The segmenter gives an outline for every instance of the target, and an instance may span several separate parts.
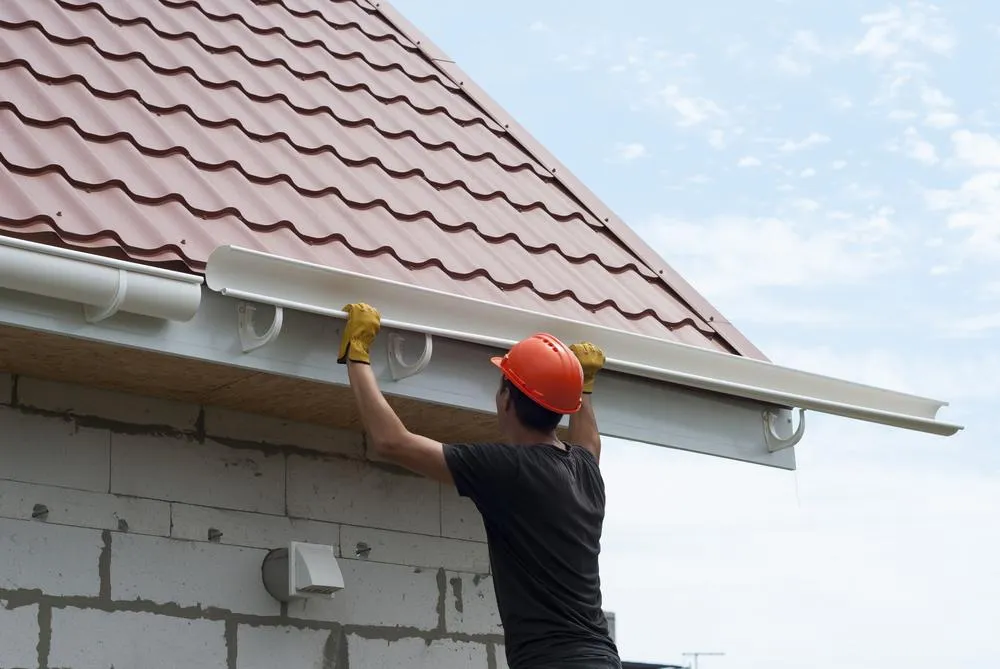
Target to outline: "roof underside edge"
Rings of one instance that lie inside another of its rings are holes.
[[[443,51],[411,22],[387,1],[360,0],[361,4],[366,4],[416,46],[441,73],[457,85],[490,117],[505,128],[510,135],[530,155],[583,206],[602,221],[626,248],[650,269],[658,274],[667,286],[696,313],[700,315],[739,355],[760,360],[769,361],[766,355],[745,336],[613,211],[588,187],[569,170],[526,129],[504,110],[502,106],[480,87]]]

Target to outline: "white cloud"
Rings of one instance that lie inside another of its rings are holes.
[[[733,216],[716,218],[702,223],[668,218],[655,218],[640,226],[642,236],[662,251],[665,259],[702,291],[715,296],[752,295],[761,287],[824,286],[865,281],[895,269],[901,260],[900,234],[890,220],[894,212],[884,207],[868,216],[822,224],[770,217],[754,218]]]
[[[968,166],[979,167],[1000,167],[1000,140],[988,134],[976,133],[966,130],[959,130],[952,133],[952,137],[956,160]]]
[[[851,98],[846,95],[842,94],[833,97],[831,101],[833,103],[834,107],[840,110],[845,110],[853,108],[854,104]]]
[[[683,95],[677,86],[671,85],[663,88],[659,91],[657,97],[661,103],[674,113],[677,125],[684,127],[698,125],[712,119],[722,117],[724,113],[721,107],[711,100],[703,97]]]
[[[831,168],[838,171],[843,169],[848,165],[847,161],[843,160],[836,160],[831,163]]]
[[[905,131],[901,142],[891,142],[888,147],[892,151],[900,151],[908,157],[922,164],[930,166],[938,163],[939,159],[936,148],[934,145],[920,136],[916,129],[911,126]]]
[[[957,189],[930,189],[925,192],[925,200],[930,210],[945,212],[948,227],[954,230],[966,232],[965,248],[966,256],[979,257],[994,261],[1000,257],[1000,172],[984,172],[968,179]]]
[[[862,16],[861,23],[867,27],[865,34],[853,49],[856,54],[869,56],[878,60],[883,60],[905,56],[910,47],[917,47],[941,55],[950,53],[954,47],[956,42],[953,32],[936,7],[921,3],[914,2],[909,4],[905,11],[896,6],[887,11]]]
[[[779,150],[785,152],[795,152],[804,150],[830,142],[830,137],[820,133],[813,132],[800,141],[795,141],[790,139],[786,140],[779,146]]]
[[[542,21],[536,20],[529,25],[529,31],[534,32],[547,32],[549,29],[547,25]]]
[[[629,162],[644,157],[648,154],[647,150],[644,144],[637,142],[629,143],[617,143],[614,149],[614,157],[617,161],[624,162]]]
[[[785,48],[775,57],[775,62],[779,70],[794,76],[803,76],[811,73],[813,63],[818,59],[835,59],[842,55],[842,49],[832,45],[823,44],[819,38],[810,30],[797,30],[793,34]]]
[[[799,174],[800,178],[810,178],[816,175],[817,171],[813,168],[804,168]]]
[[[808,198],[796,198],[789,202],[790,206],[800,211],[809,212],[817,211],[821,207],[820,203],[815,200]]]
[[[952,320],[946,325],[945,330],[953,336],[960,337],[985,336],[992,336],[996,331],[1000,330],[1000,312],[993,312]],[[1000,387],[997,392],[1000,396]]]
[[[759,166],[763,163],[757,158],[752,156],[745,156],[740,158],[737,164],[740,167],[754,167]]]
[[[960,123],[960,119],[958,115],[952,112],[942,111],[933,111],[928,113],[925,119],[925,124],[931,127],[940,129],[954,127]]]

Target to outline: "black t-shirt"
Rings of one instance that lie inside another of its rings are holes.
[[[486,531],[499,612],[504,629],[507,660],[512,669],[575,667],[620,667],[617,648],[611,639],[603,610],[598,560],[605,507],[605,486],[594,455],[579,446],[567,446],[567,451],[548,444],[522,446],[490,443],[445,445],[444,454],[459,494],[472,500],[481,513]]]

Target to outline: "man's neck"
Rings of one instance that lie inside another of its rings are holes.
[[[508,436],[508,440],[512,445],[531,446],[543,444],[546,445],[551,445],[564,450],[566,447],[555,433],[545,433],[532,430],[522,429],[512,433]]]

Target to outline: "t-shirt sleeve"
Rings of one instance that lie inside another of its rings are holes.
[[[470,499],[483,511],[491,510],[496,503],[511,495],[520,472],[520,464],[517,448],[505,444],[485,443],[483,444],[444,444],[444,455],[459,494]]]

